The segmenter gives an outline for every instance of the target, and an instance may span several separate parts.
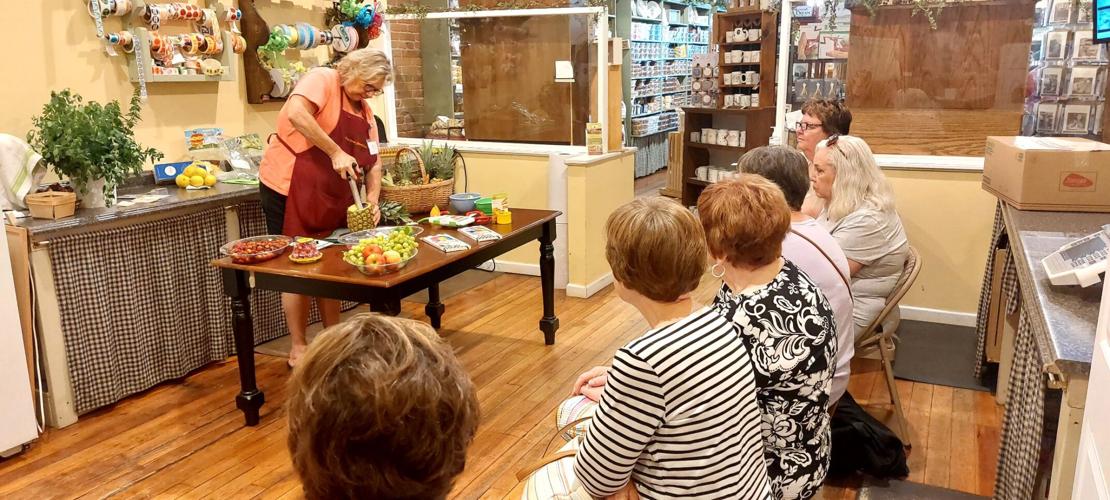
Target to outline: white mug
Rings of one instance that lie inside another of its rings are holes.
[[[739,106],[743,108],[750,107],[751,103],[751,99],[749,95],[744,94],[739,96]]]
[[[724,96],[724,105],[726,108],[733,107],[734,103],[733,95],[729,94],[728,94]]]
[[[746,145],[746,131],[740,131],[739,134],[739,146],[741,147],[745,147]]]
[[[746,74],[747,84],[752,85],[758,85],[760,80],[760,76],[758,72],[752,71],[747,71]]]
[[[697,179],[704,181],[708,181],[708,167],[704,166],[695,168],[695,175]]]
[[[695,143],[701,142],[700,141],[700,132],[691,132],[690,135],[690,142]]]
[[[719,169],[715,168],[708,168],[708,182],[714,183],[719,180]]]
[[[751,96],[750,100],[752,108],[753,107],[759,107],[760,105],[760,101],[759,94],[754,92]]]
[[[734,59],[731,51],[726,51],[724,54],[724,60],[725,64],[730,64],[734,62]]]
[[[741,63],[743,62],[744,52],[739,50],[734,50],[732,51],[731,51],[734,64],[735,63]]]
[[[745,41],[748,35],[746,30],[740,27],[738,27],[733,29],[734,35],[734,41],[739,42]]]
[[[715,144],[717,139],[717,131],[714,129],[703,129],[702,135],[703,143],[710,144]]]
[[[726,73],[722,76],[723,80],[723,84],[727,86],[729,85],[733,85],[734,83],[733,74],[731,73]]]
[[[735,42],[735,34],[734,32],[730,30],[725,33],[725,38],[726,43],[731,43]]]
[[[747,41],[756,41],[760,40],[761,33],[761,29],[753,29],[747,31]]]
[[[716,144],[721,146],[727,145],[727,135],[726,130],[718,130],[716,140],[717,138]]]

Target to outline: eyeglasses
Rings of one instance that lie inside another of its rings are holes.
[[[364,93],[368,96],[372,97],[380,95],[385,91],[377,87],[370,84],[364,84]]]
[[[807,123],[803,121],[799,121],[796,126],[796,129],[801,132],[813,130],[819,128],[824,125],[820,123],[813,124],[815,123]]]

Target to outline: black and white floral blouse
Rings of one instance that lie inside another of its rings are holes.
[[[762,433],[766,449],[767,467],[775,496],[785,499],[808,499],[816,494],[827,473],[830,447],[830,417],[826,409],[835,365],[836,347],[835,325],[832,309],[813,281],[793,263],[786,261],[783,268],[770,284],[737,296],[724,284],[714,300],[714,306],[739,327],[739,332],[749,345],[758,387],[757,397],[762,411]]]

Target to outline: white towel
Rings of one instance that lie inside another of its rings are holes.
[[[3,189],[3,195],[0,199],[0,209],[25,209],[24,197],[41,181],[46,172],[45,166],[41,164],[42,157],[25,142],[17,137],[5,134],[0,134],[0,185]]]

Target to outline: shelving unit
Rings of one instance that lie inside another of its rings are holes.
[[[716,14],[713,18],[713,41],[719,48],[716,64],[719,69],[716,83],[718,94],[716,108],[684,107],[684,132],[687,136],[683,138],[681,180],[682,203],[688,206],[695,204],[702,190],[709,182],[698,179],[695,174],[698,166],[727,167],[749,150],[769,143],[775,116],[775,74],[777,51],[777,14],[755,10],[743,10]],[[743,131],[745,137],[739,146],[691,142],[690,132],[702,133],[704,129]],[[759,41],[728,42],[725,33],[738,27],[756,28],[760,31]],[[760,52],[758,62],[742,63],[725,63],[725,50],[756,50]],[[759,71],[758,83],[725,85],[725,72],[742,71]],[[747,95],[750,100],[753,94],[757,94],[760,105],[752,107],[726,107],[726,96]]]
[[[200,7],[213,9],[220,20],[217,25],[224,50],[215,57],[200,56],[218,60],[223,68],[221,75],[189,74],[163,74],[154,72],[155,61],[150,52],[151,37],[150,31],[136,13],[141,12],[148,3],[141,0],[135,0],[132,5],[132,13],[123,18],[123,25],[126,31],[130,31],[134,40],[134,50],[127,55],[129,79],[133,82],[140,82],[140,72],[137,57],[142,57],[142,80],[147,83],[161,83],[208,82],[233,81],[238,78],[238,63],[236,59],[240,55],[233,52],[234,38],[225,21],[223,21],[227,6],[216,0],[205,0],[199,3]],[[172,35],[195,31],[193,21],[165,21],[162,26],[168,34]]]
[[[625,144],[637,147],[636,162],[636,176],[648,175],[668,165],[668,148],[667,133],[678,129],[679,122],[677,109],[688,104],[690,90],[689,79],[692,54],[708,52],[710,25],[697,23],[687,15],[686,8],[691,7],[695,16],[707,19],[711,17],[710,5],[672,0],[661,2],[663,9],[658,18],[648,18],[639,15],[632,0],[615,0],[615,35],[629,40],[629,50],[625,55],[622,75],[624,94],[624,118]],[[644,66],[652,69],[646,74],[641,70]],[[673,17],[670,11],[677,11],[679,17]]]

